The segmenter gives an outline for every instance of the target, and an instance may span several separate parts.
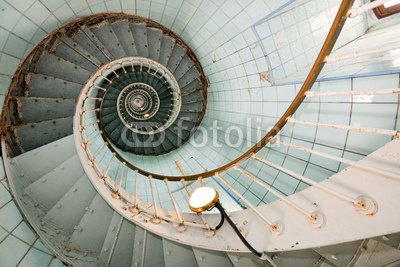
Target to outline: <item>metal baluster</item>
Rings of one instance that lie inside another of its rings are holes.
[[[400,179],[400,174],[395,173],[381,169],[376,168],[371,166],[364,165],[355,161],[350,160],[338,157],[321,152],[299,146],[298,146],[280,141],[274,138],[269,139],[271,143],[276,143],[284,145],[293,148],[313,154],[320,156],[340,162],[353,166],[357,166],[358,168],[377,173],[398,179]]]
[[[99,111],[98,107],[97,109],[87,110],[80,111],[79,114],[81,117],[84,113],[93,112],[98,112]]]
[[[356,131],[372,133],[375,133],[385,135],[396,136],[400,136],[400,131],[392,130],[381,129],[365,128],[361,128],[349,126],[341,125],[328,124],[316,122],[302,121],[291,118],[293,117],[289,117],[286,119],[288,123],[298,123],[308,125],[319,126],[331,128],[342,129]]]
[[[130,212],[134,214],[135,215],[139,213],[138,206],[137,188],[138,172],[138,170],[135,170],[135,199],[134,205],[131,207],[129,207]]]
[[[114,157],[115,157],[116,153],[114,152],[112,155],[111,159],[108,165],[104,174],[101,178],[100,182],[103,183],[105,182],[105,178],[106,178],[108,172]]]
[[[162,221],[158,218],[158,213],[157,206],[155,198],[155,196],[152,183],[152,177],[150,174],[148,177],[149,179],[151,190],[153,202],[154,209],[155,215],[155,217],[151,218],[151,221],[156,224],[158,224]]]
[[[108,142],[105,142],[100,150],[96,156],[95,156],[93,160],[89,161],[89,165],[92,166],[93,166],[94,162],[101,153],[103,150],[108,144]]]
[[[107,89],[100,87],[96,85],[93,85],[93,87],[94,87],[101,90],[106,91],[107,91]]]
[[[81,132],[88,127],[95,124],[100,122],[100,120],[97,120],[84,126],[80,126],[78,127],[80,132]]]
[[[81,143],[82,148],[85,149],[86,149],[88,144],[89,144],[96,139],[99,135],[103,133],[102,131],[99,131],[95,136],[85,143]]]
[[[357,198],[353,198],[341,193],[326,186],[320,183],[314,181],[310,179],[298,174],[266,160],[260,157],[253,153],[252,153],[251,157],[252,157],[265,163],[294,177],[309,184],[310,184],[335,196],[353,204],[359,211],[365,215],[374,215],[377,210],[377,205],[375,201],[371,198],[366,196],[360,196]]]
[[[118,199],[121,197],[119,196],[122,183],[123,178],[124,170],[126,163],[126,162],[121,163],[123,164],[122,168],[119,182],[118,187],[116,192],[111,194],[113,198]]]
[[[347,91],[321,92],[309,91],[305,93],[305,96],[308,97],[330,96],[334,96],[351,95],[381,95],[392,94],[396,94],[400,93],[400,88],[394,88],[392,89],[375,90],[363,91]]]
[[[168,184],[168,179],[166,178],[165,177],[164,181],[168,190],[170,197],[174,207],[176,213],[179,221],[179,226],[177,228],[178,232],[183,232],[188,228],[184,225],[184,221],[182,219],[179,211],[173,196]]]
[[[350,18],[354,18],[370,10],[382,5],[386,2],[391,1],[389,0],[378,0],[373,2],[372,2],[350,9],[347,16]]]
[[[284,229],[282,224],[277,222],[274,223],[268,219],[257,210],[251,203],[238,192],[227,182],[218,174],[220,173],[215,173],[216,178],[217,177],[224,183],[238,196],[256,213],[259,217],[269,225],[270,225],[270,232],[274,235],[276,236],[282,234]]]
[[[322,213],[318,212],[313,212],[311,213],[305,210],[297,205],[286,197],[276,191],[270,187],[256,179],[235,165],[233,168],[237,170],[252,180],[272,193],[283,201],[291,206],[307,217],[309,221],[314,228],[321,228],[325,225],[326,221],[325,217]]]

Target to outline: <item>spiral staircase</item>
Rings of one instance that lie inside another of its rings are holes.
[[[310,73],[290,105],[271,130],[252,147],[231,161],[197,173],[178,175],[146,168],[141,162],[157,158],[162,159],[184,147],[200,134],[198,129],[206,115],[209,82],[195,53],[181,37],[159,23],[143,17],[121,13],[103,13],[79,18],[56,29],[37,44],[24,60],[13,77],[4,105],[2,121],[2,154],[7,181],[15,202],[26,220],[48,249],[66,265],[80,266],[364,266],[381,248],[392,262],[376,260],[391,267],[399,264],[399,217],[394,211],[400,208],[398,199],[399,179],[399,130],[366,128],[310,121],[307,115],[307,99],[336,95],[397,95],[398,88],[376,91],[323,93],[311,89],[335,43],[354,1],[343,1],[320,53]],[[287,142],[277,135],[281,129],[284,135],[294,127],[304,126],[373,133],[389,136],[383,146],[359,160],[346,159]],[[228,224],[216,231],[220,217],[213,212],[190,213],[187,204],[193,190],[200,186],[217,186],[221,196],[222,204],[235,200],[237,211],[227,209],[248,241],[264,254],[260,259],[252,255],[234,234]],[[269,148],[271,143],[346,164],[335,174],[324,181],[309,178],[276,162],[277,153]],[[295,178],[305,189],[288,195],[252,171],[255,164]],[[272,193],[276,200],[257,204],[246,198],[231,177],[238,177]]]

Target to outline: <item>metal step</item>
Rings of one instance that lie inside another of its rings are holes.
[[[109,266],[111,259],[112,252],[114,251],[116,242],[120,232],[124,218],[114,211],[110,222],[108,226],[108,230],[102,246],[102,248],[99,257],[99,263],[103,266]]]
[[[67,117],[65,118],[59,118],[57,119],[19,125],[15,126],[14,130],[18,137],[19,142],[22,149],[26,152],[35,149],[52,142],[72,134],[73,132],[73,117]]]
[[[103,22],[102,24],[97,27],[92,27],[91,30],[102,44],[111,54],[114,59],[122,58],[123,57],[127,56],[117,36],[114,32],[113,28],[108,24],[110,23]]]
[[[49,53],[48,51],[44,51],[42,56],[40,59],[36,68],[36,72],[47,75],[52,76],[63,79],[82,84],[85,84],[88,79],[92,74],[90,71],[86,70],[75,64],[55,55]]]
[[[75,99],[53,98],[26,97],[25,97],[16,97],[12,98],[17,102],[16,114],[22,122],[24,124],[37,122],[59,118],[73,116],[75,108]]]
[[[130,26],[134,40],[135,40],[136,47],[138,54],[138,56],[143,57],[149,57],[148,41],[146,24],[142,23],[131,23]]]
[[[60,42],[53,48],[52,49],[56,55],[62,58],[66,59],[74,64],[78,65],[78,66],[91,72],[95,72],[99,66],[95,65],[85,54],[87,54],[87,52],[86,51],[82,53],[74,48],[75,42],[71,46],[61,41],[57,41]],[[63,37],[66,39],[68,38]]]
[[[197,248],[193,248],[193,250],[198,266],[201,267],[215,266],[222,267],[232,267],[234,266],[225,252],[219,251],[213,251]]]
[[[152,59],[156,61],[158,61],[160,54],[161,46],[162,30],[156,28],[148,27],[147,30],[148,35],[149,53],[149,57]]]
[[[122,20],[120,21],[114,22],[110,24],[122,47],[125,51],[126,56],[137,56],[138,54],[136,47],[135,42],[131,33],[131,28],[130,30],[129,24],[127,20]]]
[[[27,86],[28,96],[33,97],[38,97],[61,98],[70,98],[77,99],[79,95],[82,88],[83,84],[73,82],[47,75],[28,72],[25,78]]]
[[[78,225],[86,211],[85,208],[90,204],[97,193],[86,175],[84,175],[70,189],[43,218],[43,221],[52,225],[58,228],[66,231],[72,233],[75,231],[74,227]]]
[[[86,50],[103,64],[109,62],[109,58],[107,58],[97,45],[93,42],[83,30],[80,30],[76,35],[72,37],[73,40],[82,47]]]
[[[173,267],[177,266],[184,267],[188,267],[197,266],[197,263],[192,248],[188,246],[170,241],[164,238],[162,241],[163,245],[165,264],[166,267]]]
[[[160,53],[158,62],[165,66],[167,65],[171,55],[174,45],[175,41],[171,38],[167,36],[163,36],[162,38],[161,45]]]
[[[98,193],[87,207],[83,216],[79,223],[75,228],[75,230],[70,239],[64,251],[67,256],[80,258],[94,263],[98,262],[102,247],[108,231],[111,220],[113,216],[113,210]]]
[[[89,38],[92,44],[91,44],[92,46],[95,45],[105,57],[107,60],[106,62],[110,61],[114,59],[115,59],[111,53],[97,37],[91,29],[85,26],[86,27],[81,27],[82,32]]]
[[[78,155],[76,153],[75,155],[35,181],[33,177],[29,177],[33,183],[26,188],[24,192],[29,195],[48,209],[50,210],[84,174],[84,170],[83,169]]]
[[[171,72],[172,73],[174,73],[180,63],[185,56],[187,50],[178,44],[176,43],[174,47],[168,62],[167,67]]]
[[[74,137],[73,135],[69,135],[69,136],[62,138],[31,151],[25,153],[18,156],[14,158],[24,173],[28,174],[28,176],[31,181],[35,181],[42,177],[53,170],[53,169],[62,164],[77,153],[76,152]]]
[[[136,229],[139,228],[132,223],[126,220],[123,220],[121,228],[119,234],[114,241],[115,243],[114,249],[111,251],[110,260],[109,259],[110,266],[132,266],[132,253],[134,245],[134,241],[136,240]]]
[[[85,58],[93,64],[98,68],[102,65],[102,62],[100,61],[88,51],[81,46],[79,44],[69,37],[65,36],[59,37],[59,39],[64,43],[70,47],[78,54],[79,54]]]

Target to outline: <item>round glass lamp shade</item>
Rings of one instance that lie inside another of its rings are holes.
[[[192,193],[192,194],[190,198],[189,205],[190,209],[194,212],[202,212],[207,210],[214,206],[218,200],[219,196],[218,192],[214,189],[209,187],[202,187],[197,189]]]

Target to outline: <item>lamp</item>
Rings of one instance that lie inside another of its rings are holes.
[[[190,209],[194,212],[202,212],[210,209],[216,207],[220,211],[221,215],[221,220],[219,224],[215,228],[217,231],[223,224],[225,219],[226,219],[240,239],[251,252],[256,256],[263,260],[268,258],[266,254],[256,251],[247,241],[240,232],[234,223],[230,218],[224,209],[219,201],[219,196],[218,192],[214,189],[209,187],[200,187],[194,191],[190,197],[189,204]]]

